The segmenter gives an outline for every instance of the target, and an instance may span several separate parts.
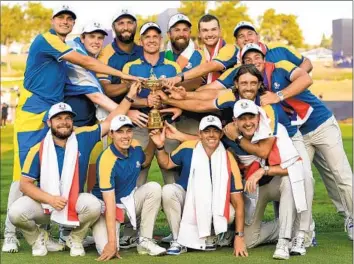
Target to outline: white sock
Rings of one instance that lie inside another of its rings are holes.
[[[298,231],[297,233],[297,237],[299,237],[304,238],[305,236],[305,232],[303,231]]]

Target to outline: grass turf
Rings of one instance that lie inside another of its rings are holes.
[[[328,263],[342,263],[340,264],[352,263],[352,243],[347,239],[347,235],[343,230],[343,218],[337,214],[334,207],[329,199],[324,186],[318,174],[317,170],[313,168],[315,180],[315,196],[313,204],[313,213],[316,224],[316,229],[318,246],[309,249],[306,257],[291,257],[288,263],[319,263],[323,264]],[[237,261],[232,255],[232,248],[223,248],[213,252],[198,252],[196,251],[176,257],[159,257],[139,256],[134,249],[121,251],[122,258],[121,263],[194,263],[198,262],[209,263],[224,263]],[[31,257],[31,248],[22,238],[20,252],[16,254],[5,254],[1,253],[1,263],[29,263],[34,260],[37,263],[78,263],[96,263],[97,254],[94,247],[87,249],[85,257],[75,258],[70,257],[68,251],[57,253],[49,253],[46,257],[38,258]],[[0,206],[1,220],[0,237],[3,238],[4,224],[6,212],[8,191],[11,183],[12,171],[12,125],[1,129],[1,208]],[[248,250],[250,257],[241,261],[244,263],[274,263],[272,256],[275,246],[273,245],[266,245],[253,249]],[[345,124],[341,126],[343,137],[343,141],[346,152],[351,165],[353,160],[352,151],[353,146],[352,141],[352,124]],[[160,213],[156,222],[154,233],[158,236],[168,235],[169,231],[168,225],[163,213]],[[149,180],[158,182],[162,185],[162,177],[155,161],[150,171]],[[273,215],[272,211],[272,207],[268,206],[266,211],[265,220],[272,219]],[[57,238],[57,228],[54,228],[53,233]]]

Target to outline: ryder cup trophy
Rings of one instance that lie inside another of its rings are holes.
[[[152,109],[150,111],[148,115],[148,123],[147,128],[150,129],[159,129],[163,128],[163,121],[157,106],[154,105]],[[147,89],[151,90],[151,94],[154,95],[157,90],[161,90],[163,86],[162,84],[162,80],[158,80],[155,76],[151,76],[149,80],[143,81],[143,87]]]

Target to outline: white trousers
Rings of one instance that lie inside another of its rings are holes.
[[[158,183],[154,182],[148,182],[137,189],[134,194],[135,208],[137,222],[140,227],[140,237],[152,238],[153,234],[154,225],[161,205],[161,187]],[[107,229],[105,216],[101,215],[98,221],[94,224],[92,229],[97,251],[100,255],[108,241],[108,233]],[[119,250],[119,245],[120,223],[116,221],[116,228],[117,250]],[[100,208],[103,213],[105,211],[105,207],[104,202],[101,202]],[[125,223],[130,223],[129,218],[125,215]]]
[[[296,214],[296,210],[290,181],[288,176],[274,176],[272,180],[269,183],[259,187],[259,194],[254,216],[254,222],[250,225],[245,225],[245,243],[248,248],[252,248],[261,244],[273,242],[279,238],[283,238],[290,239],[292,236],[292,229]],[[266,206],[269,201],[280,201],[279,219],[269,222],[262,222]]]
[[[303,136],[305,145],[311,162],[314,158],[315,154],[318,154],[317,157],[323,157],[331,173],[326,173],[321,176],[323,177],[328,177],[328,180],[324,180],[327,189],[335,199],[336,201],[340,200],[346,216],[353,216],[352,184],[353,173],[344,150],[341,132],[340,128],[334,116],[333,116],[322,124],[315,130]]]
[[[44,213],[44,211],[40,203],[27,196],[22,196],[13,203],[8,212],[9,218],[12,224],[21,230],[27,242],[31,245],[36,241],[40,233],[38,225],[50,223],[50,215]],[[80,193],[76,205],[76,210],[80,222],[80,226],[73,229],[70,234],[73,237],[79,240],[83,240],[90,226],[91,226],[96,222],[100,215],[101,205],[98,199],[94,195],[87,193]]]

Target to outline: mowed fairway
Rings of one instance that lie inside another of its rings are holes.
[[[306,256],[302,257],[293,257],[285,263],[319,263],[323,264],[328,263],[340,263],[341,264],[352,263],[353,256],[352,252],[352,242],[348,240],[344,229],[343,218],[337,214],[334,207],[328,197],[324,186],[315,168],[314,167],[315,181],[316,179],[315,195],[313,206],[313,212],[316,223],[317,241],[319,246],[310,248]],[[114,259],[111,263],[119,262],[124,263],[195,263],[233,263],[237,262],[242,263],[273,263],[277,262],[271,258],[275,248],[275,245],[268,245],[249,250],[249,258],[245,259],[236,259],[232,255],[232,248],[220,248],[215,252],[190,252],[177,257],[169,256],[160,257],[140,256],[137,254],[135,249],[125,251],[121,251],[122,260]],[[37,257],[35,258],[31,256],[31,249],[22,238],[20,252],[16,254],[5,254],[1,253],[1,263],[19,263],[23,264],[32,263],[40,264],[63,263],[96,263],[97,253],[93,247],[86,250],[86,257],[71,258],[68,251],[57,253],[50,253],[45,257]],[[11,182],[12,172],[12,157],[13,153],[12,144],[12,125],[6,128],[1,130],[1,228],[0,233],[3,239],[4,223],[6,212],[8,191]],[[341,125],[343,136],[343,141],[348,158],[351,164],[353,159],[352,154],[352,124]],[[158,236],[166,235],[170,232],[163,213],[160,213],[156,224],[155,233]],[[162,185],[162,178],[155,161],[150,171],[149,181],[157,181]],[[268,207],[265,219],[272,219],[272,208]],[[52,232],[55,239],[58,236],[57,227],[54,227]]]

